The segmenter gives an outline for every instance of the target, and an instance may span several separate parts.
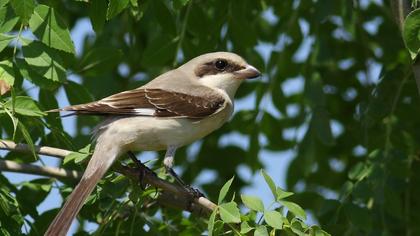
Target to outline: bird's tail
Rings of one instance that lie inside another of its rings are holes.
[[[104,142],[104,137],[99,137],[94,153],[80,181],[73,191],[60,211],[49,226],[44,236],[66,236],[67,233],[73,221],[82,207],[85,201],[94,189],[96,185],[120,154],[119,146],[108,142]]]

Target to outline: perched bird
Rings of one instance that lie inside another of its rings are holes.
[[[66,107],[54,110],[52,112],[69,111],[79,114],[105,115],[105,120],[96,127],[95,136],[96,144],[94,152],[80,181],[71,194],[58,214],[50,225],[45,235],[52,236],[65,236],[69,229],[72,222],[82,207],[86,199],[91,193],[99,181],[117,158],[126,152],[142,150],[166,150],[164,165],[167,170],[172,172],[175,152],[177,148],[191,143],[202,138],[223,125],[230,117],[233,111],[233,102],[235,93],[243,80],[259,77],[260,73],[256,68],[246,63],[244,59],[234,53],[224,52],[215,52],[199,56],[178,67],[159,76],[143,86],[132,90],[121,92],[94,102]]]

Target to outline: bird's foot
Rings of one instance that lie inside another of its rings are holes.
[[[144,181],[145,177],[150,175],[157,176],[155,172],[154,172],[148,167],[139,161],[136,157],[132,152],[128,152],[128,154],[130,158],[134,163],[136,166],[137,171],[138,169],[139,182],[142,189],[145,190],[148,186]]]
[[[166,172],[172,176],[178,184],[184,188],[186,192],[193,196],[193,200],[194,199],[206,196],[202,193],[202,192],[197,189],[192,187],[189,185],[185,184],[185,183],[176,173],[172,168],[168,167],[166,167]]]

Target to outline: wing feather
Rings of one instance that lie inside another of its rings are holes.
[[[142,88],[132,90],[123,92],[110,96],[98,101],[85,104],[70,106],[60,109],[51,111],[73,111],[77,114],[106,115],[110,114],[119,115],[135,115],[144,116],[167,117],[203,118],[219,111],[225,104],[225,98],[217,92],[209,91],[209,88],[204,88],[203,96],[198,96],[161,89]]]

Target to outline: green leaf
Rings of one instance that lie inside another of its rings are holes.
[[[0,34],[0,52],[4,50],[15,37],[13,36],[8,35],[1,33]]]
[[[266,226],[260,225],[258,226],[257,226],[254,232],[254,236],[268,236],[268,232]]]
[[[8,4],[9,2],[9,0],[0,0],[0,7],[2,7]]]
[[[18,127],[21,132],[21,133],[29,147],[32,154],[34,158],[34,160],[36,160],[38,159],[37,155],[35,151],[35,146],[31,137],[25,125],[20,121],[18,121]]]
[[[188,4],[190,1],[191,0],[174,0],[173,3],[175,9],[179,9],[184,6]]]
[[[406,16],[403,26],[403,31],[402,33],[405,44],[410,53],[412,59],[414,60],[417,56],[420,51],[420,37],[419,39],[420,31],[420,9],[416,9]]]
[[[215,208],[210,216],[208,223],[208,235],[211,236],[213,235],[214,226],[215,220],[217,213],[217,207],[216,210]]]
[[[312,119],[314,130],[316,132],[317,136],[322,143],[329,146],[334,145],[335,141],[332,134],[329,115],[327,110],[323,108],[318,107],[314,109]]]
[[[264,211],[264,207],[263,203],[260,198],[253,196],[241,195],[241,198],[243,202],[249,209],[257,211],[262,212]]]
[[[241,234],[245,234],[249,232],[254,228],[252,227],[250,227],[247,221],[243,221],[241,224],[240,228],[240,232]]]
[[[19,17],[15,15],[11,9],[6,6],[2,6],[4,7],[0,7],[0,33],[3,33],[12,31],[14,27],[19,20]]]
[[[54,90],[60,86],[60,84],[58,81],[54,81],[46,78],[35,72],[28,64],[24,59],[17,58],[15,59],[16,63],[17,64],[15,64],[23,78],[40,87],[41,88],[52,91],[53,90]]]
[[[276,186],[274,182],[270,176],[263,170],[261,170],[261,173],[265,180],[265,181],[269,187],[273,195],[274,199],[278,198],[277,197]]]
[[[92,0],[90,1],[89,10],[89,15],[92,25],[92,26],[95,31],[95,32],[99,32],[103,29],[106,19],[107,5],[108,5],[106,0]]]
[[[19,16],[23,24],[28,24],[28,22],[34,10],[35,6],[35,2],[32,0],[10,0],[10,3],[16,14],[17,15]]]
[[[305,229],[306,228],[304,223],[298,219],[296,218],[294,218],[291,222],[291,230],[297,235],[304,235]]]
[[[11,193],[4,189],[0,187],[0,220],[1,218],[0,224],[0,228],[3,235],[7,231],[6,235],[20,235],[22,234],[21,230],[24,223],[24,217],[20,211],[19,204],[16,199]]]
[[[227,202],[229,203],[224,203],[220,205],[219,204],[220,215],[223,222],[228,223],[240,223],[240,213],[236,203],[234,202]]]
[[[15,76],[12,62],[8,60],[5,61],[1,61],[0,64],[0,81],[4,81],[8,86],[14,86]]]
[[[218,199],[218,205],[220,205],[226,196],[227,192],[228,192],[231,185],[234,179],[234,177],[233,177],[228,181],[226,182],[220,191]]]
[[[348,173],[348,175],[349,179],[354,180],[360,181],[364,179],[366,177],[372,172],[372,167],[367,164],[363,162],[360,162],[353,166]]]
[[[86,87],[72,81],[68,81],[64,86],[65,91],[68,99],[71,104],[79,104],[94,101],[93,97],[86,88]]]
[[[284,199],[288,197],[293,195],[294,194],[293,192],[289,192],[284,190],[279,187],[276,187],[277,200],[276,198],[277,202],[278,201],[282,199]]]
[[[90,50],[86,53],[80,61],[80,65],[78,65],[79,69],[79,73],[84,73],[88,72],[88,74],[94,74],[99,75],[97,74],[105,73],[110,70],[114,69],[120,62],[120,60],[123,56],[122,51],[111,47],[98,47]]]
[[[108,8],[106,14],[106,15],[107,20],[110,20],[124,10],[127,6],[129,2],[129,0],[109,0]]]
[[[29,21],[29,25],[34,34],[44,43],[49,47],[64,51],[73,54],[75,53],[74,45],[71,39],[69,31],[67,27],[64,23],[60,18],[55,12],[54,9],[45,5],[38,5],[35,9],[33,14]]]
[[[289,211],[293,213],[295,216],[300,217],[306,220],[306,214],[304,210],[298,205],[295,203],[289,201],[285,201],[283,200],[279,202],[289,209]]]
[[[54,50],[37,41],[29,43],[22,47],[23,51],[24,58],[30,67],[30,69],[34,71],[48,79],[55,81],[63,82],[66,81],[66,72],[61,58],[57,51]]]
[[[283,217],[279,212],[275,211],[265,211],[264,214],[264,218],[267,224],[276,229],[282,229],[283,227]]]
[[[16,96],[14,102],[14,111],[18,114],[26,116],[42,117],[46,114],[40,110],[37,104],[32,98],[25,96]],[[5,107],[12,111],[13,108],[13,100],[9,100],[5,103]]]
[[[24,182],[19,190],[16,195],[16,197],[24,214],[26,213],[30,215],[35,218],[38,216],[37,207],[47,196],[52,188],[52,184],[55,180],[47,178],[49,179],[36,179],[28,182]]]
[[[73,161],[77,164],[84,161],[87,158],[91,155],[90,150],[91,145],[89,143],[88,145],[81,149],[76,152],[73,152],[68,155],[64,158],[63,164],[67,164],[68,162]]]

